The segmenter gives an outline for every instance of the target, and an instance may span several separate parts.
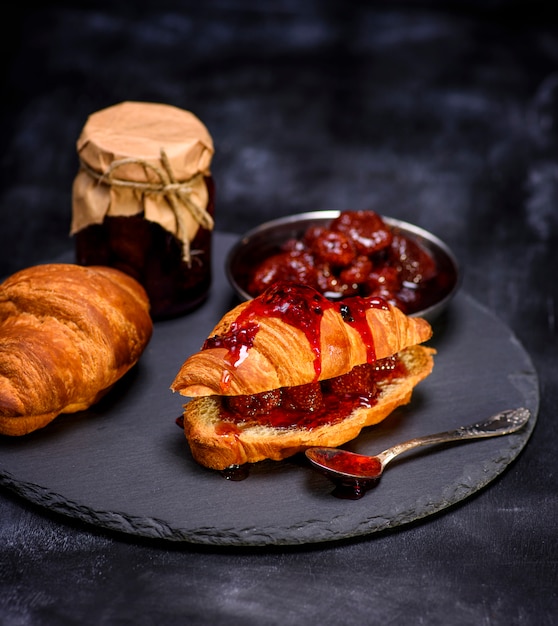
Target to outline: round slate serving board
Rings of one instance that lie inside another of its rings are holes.
[[[380,482],[360,500],[343,500],[331,496],[332,484],[298,457],[280,463],[265,462],[252,466],[249,478],[235,483],[194,463],[181,430],[175,424],[185,399],[168,389],[186,356],[197,350],[221,316],[237,302],[223,272],[226,255],[237,236],[215,233],[214,278],[210,299],[202,307],[184,318],[156,323],[153,336],[139,364],[96,406],[79,414],[60,416],[46,428],[22,438],[0,437],[0,483],[31,502],[97,527],[145,537],[200,544],[250,546],[308,544],[356,537],[399,526],[438,512],[470,496],[501,474],[525,446],[535,425],[539,402],[538,379],[530,358],[511,331],[489,311],[463,292],[457,295],[446,312],[434,322],[434,336],[430,343],[437,351],[434,372],[415,391],[413,401],[345,447],[357,451],[373,454],[403,440],[475,422],[503,409],[526,406],[533,414],[527,428],[513,435],[421,450],[393,460]]]

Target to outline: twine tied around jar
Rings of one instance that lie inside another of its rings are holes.
[[[191,258],[195,251],[191,251],[184,218],[183,207],[187,210],[199,226],[208,230],[212,230],[214,226],[214,220],[207,210],[192,200],[191,195],[194,184],[204,177],[201,171],[186,181],[177,182],[164,149],[160,149],[160,153],[163,169],[142,159],[134,158],[129,158],[113,161],[105,172],[98,172],[82,160],[80,160],[81,167],[91,176],[102,184],[117,187],[125,187],[139,190],[144,192],[163,195],[170,206],[176,219],[177,229],[176,235],[182,243],[182,258],[190,266]],[[152,171],[158,176],[160,182],[142,182],[122,179],[114,177],[114,173],[119,167],[130,164],[136,164]]]

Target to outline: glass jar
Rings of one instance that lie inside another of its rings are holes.
[[[80,168],[73,185],[72,234],[75,238],[76,262],[82,265],[106,265],[122,270],[137,279],[146,289],[151,305],[151,315],[155,320],[181,316],[200,306],[208,296],[211,284],[211,248],[214,219],[214,182],[209,168],[213,152],[213,143],[204,125],[190,112],[162,104],[126,102],[98,112],[89,117],[77,142]]]

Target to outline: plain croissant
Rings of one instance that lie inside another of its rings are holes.
[[[72,264],[47,264],[34,266],[13,274],[0,285],[0,435],[24,435],[45,426],[61,413],[71,413],[86,409],[99,400],[139,359],[151,337],[153,328],[149,310],[149,301],[143,288],[136,280],[117,270],[106,267],[84,267]]]
[[[184,431],[194,457],[200,464],[216,469],[268,459],[280,460],[314,445],[339,445],[356,437],[362,428],[381,421],[397,407],[410,401],[413,388],[432,371],[434,349],[418,345],[431,338],[432,330],[427,320],[405,316],[399,309],[378,298],[350,298],[334,304],[309,287],[277,285],[253,300],[240,304],[222,318],[199,351],[186,359],[171,386],[172,390],[194,399],[184,406]],[[402,375],[384,380],[378,375],[378,394],[371,406],[354,408],[344,420],[312,424],[311,428],[293,424],[279,428],[259,418],[230,422],[231,415],[226,406],[237,397],[255,397],[279,389],[291,389],[314,383],[322,383],[336,379],[365,364],[379,364],[396,354],[404,369]]]

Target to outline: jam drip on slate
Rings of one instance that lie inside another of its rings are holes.
[[[206,340],[202,349],[224,348],[228,351],[227,362],[232,367],[238,367],[247,353],[252,347],[259,328],[259,319],[272,317],[281,319],[286,323],[299,329],[304,333],[314,354],[315,382],[319,378],[321,371],[321,354],[320,331],[323,314],[328,309],[336,309],[347,324],[353,327],[360,335],[367,349],[367,359],[370,364],[375,360],[373,337],[366,319],[366,311],[372,308],[388,308],[386,303],[381,297],[362,298],[358,296],[352,297],[340,302],[331,301],[311,287],[292,283],[276,283],[257,298],[250,301],[224,335],[211,337]],[[227,389],[227,379],[221,381],[224,394]]]

